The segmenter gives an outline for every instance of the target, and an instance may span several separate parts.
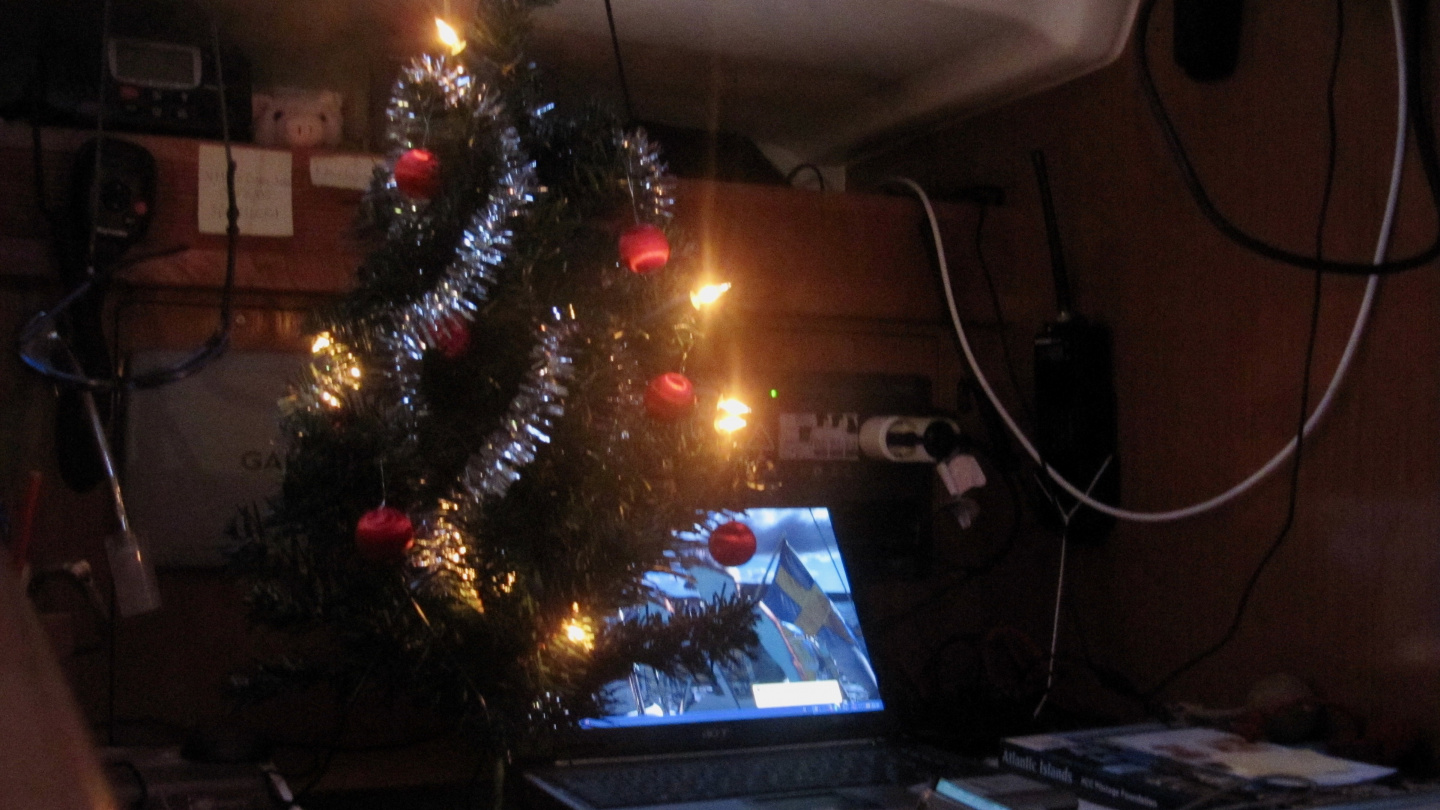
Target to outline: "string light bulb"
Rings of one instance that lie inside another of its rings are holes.
[[[318,333],[313,339],[310,347],[312,354],[310,369],[312,377],[310,395],[315,403],[328,409],[337,410],[345,407],[344,397],[347,393],[361,390],[365,374],[358,357],[347,346],[336,339],[329,331]]]
[[[733,433],[747,426],[748,422],[744,417],[752,412],[751,408],[741,401],[730,397],[722,397],[717,404],[717,416],[714,424],[717,431],[724,433]]]
[[[435,18],[438,39],[449,49],[452,55],[458,55],[465,49],[467,44],[450,25],[441,18]]]
[[[595,635],[589,624],[583,617],[579,616],[579,603],[572,603],[572,612],[578,615],[562,624],[562,633],[571,643],[588,651],[593,650],[595,645]]]
[[[694,309],[699,310],[719,300],[732,286],[729,282],[707,285],[690,293],[690,300]]]

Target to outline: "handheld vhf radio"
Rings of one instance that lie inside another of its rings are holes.
[[[1074,309],[1043,153],[1037,150],[1031,153],[1045,219],[1058,308],[1057,319],[1042,326],[1035,340],[1034,353],[1037,441],[1043,462],[1080,489],[1103,503],[1116,503],[1119,493],[1116,402],[1113,386],[1110,331],[1104,326],[1082,317]],[[1041,510],[1043,521],[1059,529],[1068,523],[1068,537],[1078,541],[1099,542],[1113,529],[1114,518],[1082,505],[1047,477],[1044,483],[1053,501]]]

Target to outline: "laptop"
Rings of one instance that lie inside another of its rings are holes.
[[[712,526],[735,518],[749,526],[756,536],[756,554],[741,566],[725,567],[706,561],[687,569],[687,576],[648,574],[659,597],[635,610],[667,612],[686,602],[739,593],[755,600],[755,627],[761,643],[748,658],[694,678],[672,679],[643,666],[604,690],[610,714],[581,720],[557,762],[524,772],[528,806],[582,810],[858,810],[862,808],[914,808],[928,782],[966,766],[938,754],[891,743],[891,728],[829,508],[815,507],[750,508],[739,515],[712,515]]]

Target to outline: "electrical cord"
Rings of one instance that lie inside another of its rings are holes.
[[[1292,252],[1266,242],[1242,230],[1221,213],[1210,198],[1193,165],[1159,93],[1149,65],[1148,52],[1149,23],[1157,0],[1147,0],[1138,13],[1136,24],[1136,51],[1142,88],[1188,191],[1206,217],[1224,236],[1245,249],[1276,261],[1310,270],[1356,275],[1388,274],[1415,268],[1429,263],[1440,256],[1440,159],[1437,154],[1427,95],[1420,85],[1421,71],[1427,60],[1420,59],[1420,47],[1407,49],[1413,64],[1404,68],[1402,84],[1411,84],[1407,91],[1402,88],[1401,103],[1405,104],[1407,94],[1417,132],[1416,145],[1436,215],[1436,240],[1420,254],[1394,261],[1375,260],[1370,263],[1333,261]],[[1411,23],[1411,35],[1423,42],[1427,30],[1421,18]],[[1407,51],[1397,37],[1397,58],[1404,63]],[[1423,3],[1416,3],[1417,16],[1423,15]],[[1398,27],[1400,11],[1394,8]]]
[[[1296,431],[1297,440],[1291,468],[1290,487],[1285,519],[1276,536],[1248,579],[1237,605],[1232,620],[1220,639],[1167,674],[1142,695],[1148,702],[1182,675],[1217,653],[1231,642],[1237,635],[1259,579],[1288,537],[1294,523],[1298,498],[1299,477],[1304,428],[1304,409],[1308,404],[1308,388],[1317,332],[1322,275],[1317,270],[1312,301],[1311,333],[1307,345],[1301,402],[1302,410],[1301,422]]]
[[[979,577],[989,573],[1011,554],[1016,546],[1023,523],[1023,497],[1019,486],[1000,464],[995,464],[997,474],[1011,496],[1012,514],[1005,540],[997,550],[975,563],[960,566],[948,581],[935,587],[927,596],[896,614],[885,618],[874,631],[878,635],[883,635],[894,628],[943,603],[956,591]],[[973,452],[980,449],[972,443],[966,450]]]
[[[1217,653],[1231,642],[1238,632],[1259,579],[1290,535],[1296,517],[1306,414],[1315,345],[1317,340],[1323,279],[1323,274],[1317,270],[1314,276],[1309,328],[1302,379],[1298,424],[1296,430],[1295,451],[1290,472],[1289,491],[1285,518],[1280,529],[1249,577],[1238,602],[1232,620],[1219,640],[1192,657],[1160,679],[1143,697],[1148,702],[1181,676]],[[1335,93],[1344,38],[1344,1],[1336,0],[1335,44],[1327,92],[1328,159],[1315,238],[1315,256],[1324,258],[1324,237],[1332,196],[1338,146],[1338,130],[1335,100]]]
[[[990,205],[981,204],[978,209],[974,237],[973,251],[984,280],[999,334],[1000,348],[1007,375],[1025,416],[1033,423],[1034,419],[1021,385],[1009,344],[1008,335],[1009,328],[994,279],[984,252],[983,239],[984,229]]]
[[[936,249],[949,313],[963,352],[976,380],[1010,431],[1032,459],[1058,485],[1073,497],[1096,511],[1121,519],[1136,522],[1170,522],[1189,518],[1216,509],[1248,491],[1273,472],[1295,452],[1297,441],[1293,438],[1267,462],[1238,484],[1211,498],[1182,508],[1160,511],[1141,511],[1118,508],[1091,498],[1041,459],[1041,455],[1001,402],[978,364],[959,316],[952,288],[938,221],[928,196],[920,185],[909,178],[895,177],[890,180],[903,185],[916,194],[925,210]],[[1403,23],[1397,0],[1390,0],[1396,44],[1399,97],[1395,146],[1386,206],[1374,254],[1375,267],[1383,263],[1393,228],[1403,167],[1408,120],[1407,87],[1408,75]],[[1304,425],[1302,436],[1308,436],[1328,412],[1357,352],[1360,340],[1365,331],[1378,289],[1379,274],[1371,274],[1368,279],[1364,295],[1345,347],[1325,392]]]
[[[293,792],[295,800],[298,802],[308,798],[327,773],[335,755],[340,750],[339,741],[343,736],[350,721],[351,712],[362,693],[369,679],[379,664],[377,660],[372,662],[356,682],[348,697],[341,702],[337,700],[340,713],[332,733],[331,744],[324,748],[320,758],[310,773],[311,777],[304,787]]]
[[[787,173],[785,180],[787,185],[793,185],[796,177],[803,171],[808,170],[812,172],[818,183],[820,191],[826,191],[826,183],[824,175],[816,164],[808,162],[798,164]]]
[[[112,27],[113,0],[103,0],[101,30],[102,34],[98,60],[99,66],[96,85],[99,104],[96,113],[95,140],[96,146],[94,156],[97,177],[89,184],[87,208],[90,227],[87,236],[86,263],[87,273],[93,277],[96,264],[99,230],[94,224],[98,221],[101,194],[99,178],[104,162],[102,157],[105,144],[105,120],[104,109],[108,70],[106,47]]]
[[[1053,688],[1065,582],[1067,569],[1069,528],[1075,514],[1082,505],[1077,502],[1065,511],[1058,502],[1054,505],[1061,513],[1063,527],[1060,536],[1060,549],[1050,649],[1044,690],[1032,714],[1032,718],[1038,718],[1048,701]],[[1111,455],[1106,457],[1097,470],[1086,490],[1088,495],[1101,479],[1115,457]]]
[[[619,43],[617,30],[614,18],[611,0],[604,0],[605,9],[611,38],[613,52],[626,113],[627,121],[631,123],[635,122],[635,117]]]
[[[147,804],[150,796],[149,785],[143,774],[135,763],[127,759],[119,759],[106,762],[105,766],[108,771],[123,771],[129,775],[133,781],[134,793],[136,794],[127,806],[132,810],[142,810]]]

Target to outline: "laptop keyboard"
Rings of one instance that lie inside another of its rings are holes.
[[[728,753],[722,756],[649,760],[623,763],[610,762],[592,769],[582,765],[550,773],[551,780],[599,809],[714,799],[765,793],[885,784],[902,784],[926,778],[919,764],[893,750],[871,744]]]

